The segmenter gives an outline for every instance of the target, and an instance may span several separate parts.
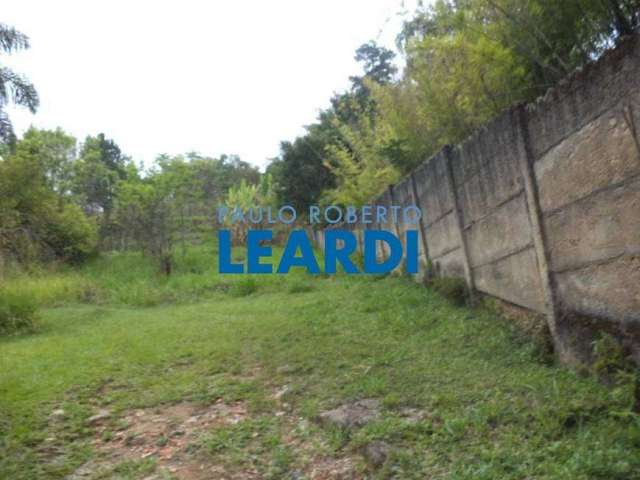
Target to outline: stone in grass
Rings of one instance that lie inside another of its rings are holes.
[[[87,419],[87,424],[91,426],[97,425],[105,420],[110,419],[111,415],[110,411],[106,410],[100,410],[98,413],[92,416]]]
[[[322,412],[318,415],[317,420],[320,424],[327,426],[332,426],[347,429],[360,427],[372,420],[376,419],[380,413],[380,403],[374,399],[364,399],[352,403],[343,405],[335,409]]]
[[[60,408],[52,411],[49,418],[53,421],[60,421],[64,419],[66,415],[66,414],[65,410]]]
[[[283,397],[291,392],[291,388],[289,385],[285,385],[274,394],[274,398],[277,400],[281,400]]]
[[[288,364],[285,364],[277,368],[277,373],[284,375],[295,373],[297,369],[293,367]]]
[[[367,464],[371,467],[376,469],[382,467],[388,459],[391,449],[390,445],[383,441],[373,441],[361,447],[360,452]]]

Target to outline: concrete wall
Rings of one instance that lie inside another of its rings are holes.
[[[372,205],[419,205],[425,215],[420,228],[422,265],[431,262],[437,275],[465,278],[471,288],[546,316],[557,347],[567,349],[567,330],[574,328],[567,319],[582,316],[625,335],[638,339],[640,322],[640,138],[640,37],[636,35],[595,63],[574,74],[533,104],[515,107],[501,115],[460,145],[446,148],[420,165],[407,177],[373,201]],[[367,226],[396,232],[393,224]],[[409,227],[399,225],[399,233]]]

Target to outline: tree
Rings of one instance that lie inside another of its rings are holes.
[[[481,0],[439,0],[425,8],[421,7],[405,25],[397,41],[406,56],[407,64],[400,81],[371,85],[371,95],[376,106],[376,125],[389,137],[384,148],[395,166],[406,173],[445,145],[458,143],[489,120],[514,104],[533,100],[578,67],[597,58],[625,34],[637,28],[640,22],[640,0]]]
[[[397,72],[397,68],[393,63],[396,54],[388,49],[378,46],[373,40],[362,45],[357,49],[354,57],[357,62],[363,64],[364,75],[358,76],[350,76],[351,88],[346,92],[334,95],[331,99],[332,109],[331,113],[344,123],[358,122],[358,115],[365,113],[375,119],[376,104],[371,95],[371,85],[389,85]]]
[[[51,181],[51,159],[55,156],[46,156],[48,152],[57,151],[61,141],[63,145],[76,140],[60,131],[44,133],[33,129],[25,139],[17,141],[14,153],[0,159],[0,252],[24,264],[45,260],[56,260],[70,262],[80,262],[95,253],[97,235],[96,226],[63,191],[54,189],[56,184]]]
[[[11,103],[28,108],[34,114],[39,104],[39,99],[35,87],[23,76],[0,64],[0,142],[6,143],[10,145],[14,144],[16,140],[12,124],[6,112],[6,107]],[[0,24],[0,53],[10,54],[20,50],[29,49],[29,39],[26,35],[11,27],[4,24]]]
[[[170,275],[172,271],[174,225],[172,221],[174,217],[172,210],[174,206],[170,197],[164,185],[158,182],[158,177],[152,176],[148,178],[133,178],[120,182],[117,186],[117,200],[115,212],[116,219],[121,228],[134,238],[142,249],[153,257],[158,260],[160,272],[166,275]]]
[[[79,159],[75,167],[75,193],[82,196],[87,211],[95,213],[101,213],[108,219],[113,206],[117,182],[126,178],[127,171],[126,166],[130,159],[122,153],[120,149],[114,141],[107,138],[101,133],[94,137],[88,136],[82,146]]]
[[[317,204],[324,190],[334,186],[334,176],[325,164],[326,155],[325,148],[333,141],[334,129],[328,118],[318,123],[307,127],[307,134],[297,138],[292,142],[281,142],[280,147],[280,156],[272,161],[266,171],[273,176],[277,198],[281,204],[289,204],[301,212],[307,209],[309,205]]]
[[[258,185],[250,185],[243,181],[238,185],[231,187],[227,194],[226,205],[229,212],[240,211],[246,216],[250,210],[254,210],[262,207],[260,199],[260,190]],[[245,243],[249,227],[248,223],[240,221],[234,221],[231,214],[225,220],[229,228],[231,228],[233,243],[240,245]]]
[[[43,180],[51,190],[55,191],[60,198],[70,194],[73,180],[73,167],[76,160],[76,139],[59,128],[55,130],[42,130],[31,127],[24,134],[18,145],[21,150],[29,153],[39,160],[39,170],[44,176]]]
[[[357,144],[362,145],[372,138],[357,142],[355,137],[365,124],[368,129],[375,129],[376,107],[371,91],[374,85],[386,85],[391,83],[398,69],[393,63],[395,55],[392,51],[379,46],[374,41],[361,45],[356,51],[354,59],[363,65],[363,75],[350,77],[351,85],[349,90],[341,94],[335,94],[331,99],[331,108],[321,112],[316,123],[306,127],[306,134],[297,138],[292,142],[281,142],[279,157],[272,160],[267,171],[272,173],[280,202],[293,205],[298,211],[304,211],[311,205],[318,203],[325,191],[336,188],[336,175],[345,172],[336,162],[345,155],[355,158],[354,153],[349,150]]]
[[[400,173],[391,160],[386,149],[388,137],[369,115],[359,114],[357,123],[346,124],[335,119],[336,128],[340,131],[342,140],[337,143],[327,146],[327,154],[328,158],[325,164],[336,177],[336,188],[326,190],[323,196],[323,203],[347,205],[363,205],[390,185],[399,179]]]

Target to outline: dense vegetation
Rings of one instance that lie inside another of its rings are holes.
[[[173,157],[161,154],[150,168],[142,168],[120,150],[116,142],[102,134],[88,137],[81,142],[59,129],[53,131],[29,130],[17,140],[4,108],[11,102],[35,111],[39,101],[35,88],[26,78],[6,68],[0,68],[0,276],[17,264],[24,268],[39,262],[81,263],[99,251],[140,249],[157,259],[160,270],[170,275],[175,246],[189,241],[211,225],[215,205],[229,200],[241,206],[291,204],[303,213],[313,203],[362,204],[445,144],[458,142],[490,118],[513,103],[532,99],[577,67],[593,59],[639,26],[639,0],[439,0],[414,12],[396,38],[406,66],[399,73],[394,53],[369,41],[355,52],[364,73],[350,78],[351,88],[332,97],[331,104],[301,138],[282,142],[280,156],[271,162],[265,175],[235,156],[207,157],[194,153]],[[7,54],[30,47],[28,37],[8,26],[0,25],[0,52]]]
[[[578,67],[599,57],[605,49],[615,46],[621,37],[637,30],[640,20],[640,1],[632,0],[438,0],[426,3],[407,21],[397,38],[406,66],[400,75],[396,74],[392,52],[373,43],[362,45],[355,57],[364,64],[364,75],[351,78],[352,89],[331,98],[331,107],[321,113],[317,122],[307,127],[307,133],[294,141],[282,143],[281,156],[270,166],[282,200],[294,199],[297,205],[321,202],[362,204],[445,145],[459,142],[488,120],[514,103],[532,100]]]
[[[101,134],[87,137],[78,149],[76,139],[60,130],[50,131],[31,128],[4,154],[0,163],[0,258],[25,265],[44,260],[54,260],[65,263],[76,263],[85,260],[95,253],[98,246],[105,250],[116,248],[140,248],[157,257],[169,255],[175,238],[185,239],[190,222],[205,226],[211,219],[216,202],[223,202],[229,189],[243,181],[256,183],[260,176],[258,170],[234,156],[204,157],[193,153],[174,157],[160,155],[150,169],[144,171],[122,153],[116,143]]]

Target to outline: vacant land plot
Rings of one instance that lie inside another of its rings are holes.
[[[640,479],[640,419],[630,412],[633,385],[623,377],[607,385],[553,365],[535,345],[520,337],[503,321],[485,311],[456,307],[439,295],[404,278],[316,277],[302,275],[246,277],[216,276],[212,248],[201,247],[177,259],[176,273],[168,280],[155,276],[152,265],[139,255],[129,254],[103,259],[80,270],[17,277],[2,288],[25,291],[41,306],[36,332],[0,339],[0,478],[15,479],[219,479],[459,478],[466,479],[582,478]]]

